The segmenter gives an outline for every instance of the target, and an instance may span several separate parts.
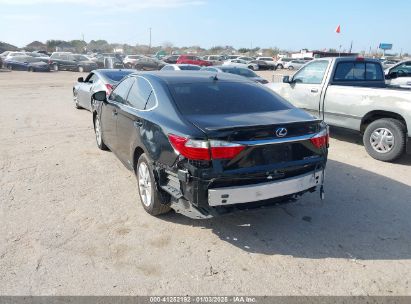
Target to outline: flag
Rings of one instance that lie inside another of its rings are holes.
[[[335,31],[336,33],[340,34],[341,30],[341,26],[339,24]]]

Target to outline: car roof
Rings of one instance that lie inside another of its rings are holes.
[[[167,73],[156,71],[152,72],[142,72],[136,73],[130,76],[143,76],[150,79],[155,79],[163,81],[167,84],[190,83],[196,83],[216,81],[214,79],[215,75],[216,76],[214,72],[200,71],[171,71]],[[218,74],[218,81],[227,82],[251,82],[247,78],[227,73]]]

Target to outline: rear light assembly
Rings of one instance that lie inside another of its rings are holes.
[[[169,134],[168,136],[171,144],[176,151],[183,156],[191,160],[202,160],[207,161],[219,159],[231,159],[237,156],[240,152],[244,150],[245,146],[239,144],[216,140],[195,140],[179,136],[173,134]]]
[[[319,149],[328,147],[329,145],[329,134],[328,127],[327,127],[319,133],[314,136],[311,138],[310,139],[311,143],[317,148]]]
[[[112,85],[107,83],[106,85],[105,83],[107,94],[110,94],[113,89],[113,86]]]

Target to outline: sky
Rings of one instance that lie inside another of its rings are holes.
[[[240,0],[0,0],[0,40],[22,47],[35,40],[44,42],[49,39],[73,40],[82,38],[83,34],[86,41],[104,39],[111,43],[149,44],[149,28],[152,28],[152,44],[157,46],[169,41],[177,46],[189,46],[198,45],[205,48],[221,45],[231,45],[237,48],[266,47],[277,47],[281,49],[298,51],[303,48],[314,50],[333,48],[349,49],[352,40],[354,52],[375,50],[380,42],[393,44],[393,52],[411,52],[411,39],[407,36],[411,26],[409,14],[411,10],[411,1],[403,0],[393,0],[389,2],[381,0],[334,1],[316,0],[312,1]],[[335,28],[341,24],[341,34],[335,34]]]

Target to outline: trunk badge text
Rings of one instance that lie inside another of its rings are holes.
[[[282,137],[286,136],[288,132],[286,128],[278,128],[276,131],[276,136],[278,137]]]

